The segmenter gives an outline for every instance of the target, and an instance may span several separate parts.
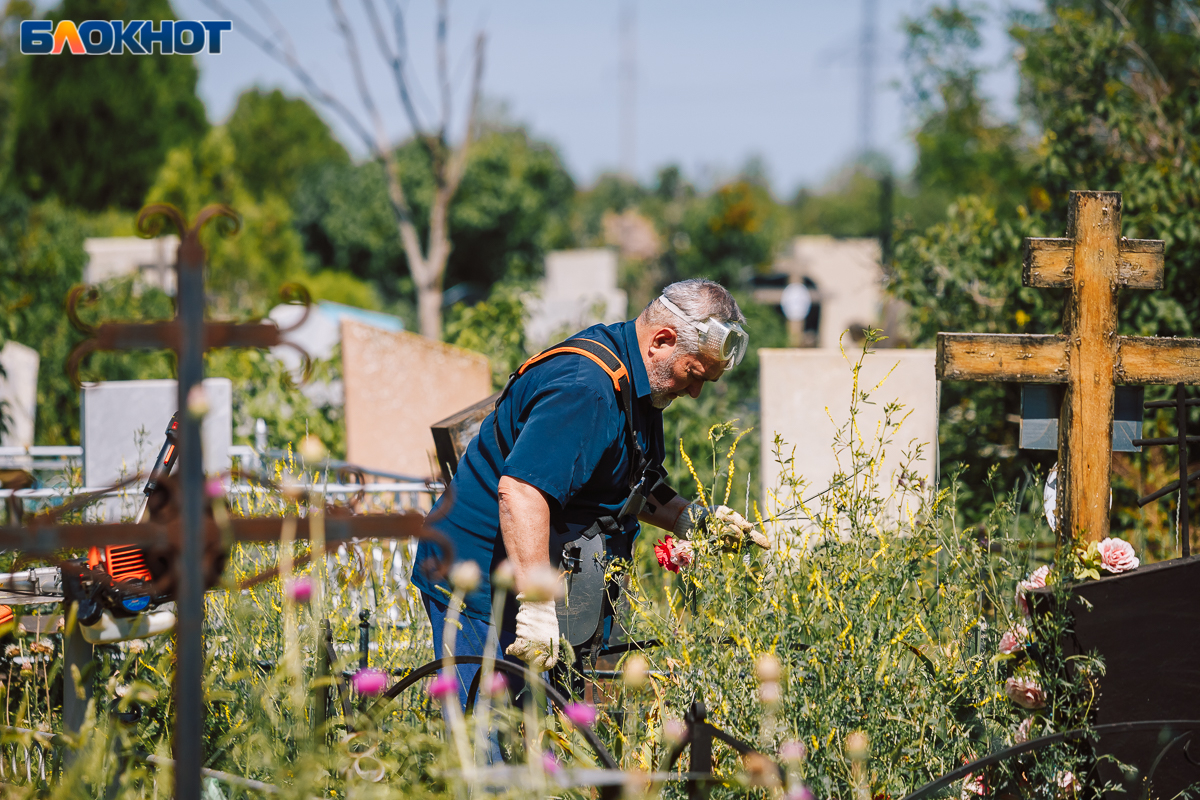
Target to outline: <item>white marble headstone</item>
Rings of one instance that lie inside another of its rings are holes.
[[[0,445],[28,447],[34,445],[39,361],[39,355],[36,350],[13,341],[6,341],[0,351],[0,363],[4,374],[0,375],[0,401],[5,402],[3,411],[8,417],[5,433],[0,438]]]
[[[835,451],[835,432],[849,421],[853,384],[852,363],[859,353],[806,349],[763,349],[759,351],[762,419],[762,515],[794,505],[795,497],[770,493],[779,491],[783,469],[773,454],[776,432],[783,438],[785,458],[793,458],[791,470],[806,483],[802,496],[807,497],[828,488],[838,474],[854,473],[852,458],[846,450]],[[860,445],[870,448],[879,436],[886,406],[894,401],[904,407],[892,416],[895,422],[907,415],[899,428],[888,432],[884,459],[872,472],[885,497],[900,487],[906,451],[912,453],[918,443],[923,444],[923,459],[906,464],[927,498],[936,478],[938,405],[934,350],[882,350],[867,356],[859,376],[859,391],[870,392],[870,404],[860,404],[856,432]],[[912,491],[913,480],[907,480],[908,495],[903,508],[896,502],[889,507],[891,514],[905,514],[920,504]],[[789,525],[802,530],[807,523],[796,521]],[[866,474],[859,475],[859,486]]]
[[[177,383],[173,380],[145,380],[139,381],[104,382],[83,388],[81,403],[84,482],[88,487],[103,487],[151,469],[165,438],[165,431],[177,406]],[[205,471],[210,474],[227,470],[230,464],[229,449],[232,443],[232,382],[225,378],[210,378],[203,381],[210,408],[202,424],[201,431]],[[136,514],[142,499],[142,484],[130,486],[125,498],[112,499],[96,506],[98,519],[116,521]]]
[[[628,300],[625,292],[617,288],[618,264],[616,251],[603,248],[550,252],[545,260],[546,276],[540,287],[540,296],[526,301],[531,315],[525,329],[531,350],[538,350],[597,322],[610,323],[626,320]]]

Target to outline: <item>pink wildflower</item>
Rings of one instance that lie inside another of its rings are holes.
[[[793,762],[798,763],[804,761],[806,757],[806,747],[803,742],[795,740],[791,740],[783,743],[780,747],[780,758],[785,762]]]
[[[1021,624],[1016,624],[1013,628],[1003,634],[999,646],[1000,652],[1006,654],[1012,654],[1020,652],[1024,650],[1026,638],[1028,638],[1029,632],[1026,626]]]
[[[210,499],[214,499],[220,497],[224,494],[224,490],[221,479],[217,476],[206,481],[205,486],[205,495]]]
[[[458,681],[454,675],[446,674],[440,674],[427,686],[427,692],[429,696],[435,699],[442,700],[458,693]]]
[[[503,674],[498,672],[494,672],[491,677],[489,684],[485,690],[493,697],[498,696],[507,690],[507,680]]]
[[[310,600],[313,590],[313,585],[311,579],[307,577],[300,577],[289,581],[287,588],[287,595],[292,602],[297,603],[306,603]]]
[[[561,767],[555,754],[549,751],[544,751],[542,755],[542,765],[545,772],[552,775],[559,773],[561,771]]]
[[[1046,703],[1045,693],[1034,678],[1013,678],[1007,679],[1005,686],[1006,693],[1013,702],[1022,707],[1031,710],[1043,708]]]
[[[1112,537],[1103,540],[1097,545],[1101,556],[1103,569],[1111,573],[1118,574],[1135,569],[1141,564],[1135,554],[1133,547],[1127,542],[1119,538]]]
[[[359,670],[352,678],[352,684],[355,691],[360,694],[369,695],[381,694],[387,688],[388,677],[386,673],[380,670],[368,668]]]
[[[789,789],[785,796],[786,800],[815,800],[815,795],[805,784],[799,784]]]
[[[1030,612],[1029,606],[1025,594],[1027,591],[1045,587],[1050,571],[1050,565],[1044,565],[1033,572],[1029,578],[1019,583],[1016,592],[1016,602],[1018,607],[1023,615],[1028,616]]]
[[[597,714],[596,707],[582,703],[568,703],[563,710],[564,715],[570,722],[579,727],[590,727],[595,721]]]

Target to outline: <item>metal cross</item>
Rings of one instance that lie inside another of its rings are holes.
[[[226,205],[211,205],[203,209],[191,226],[179,210],[167,204],[146,206],[137,217],[138,232],[148,237],[160,233],[163,218],[173,223],[181,237],[176,264],[177,282],[177,316],[169,322],[143,323],[106,323],[95,328],[80,323],[73,309],[85,290],[73,290],[69,310],[73,322],[92,337],[78,346],[68,361],[68,370],[74,378],[82,357],[93,351],[147,348],[175,350],[178,358],[179,457],[180,515],[172,523],[124,523],[69,525],[37,525],[0,528],[0,547],[45,554],[108,544],[151,544],[167,542],[177,545],[178,565],[175,698],[176,712],[174,736],[176,796],[179,800],[200,800],[204,710],[202,672],[203,564],[205,537],[217,523],[204,517],[203,471],[199,419],[187,412],[189,393],[203,380],[203,352],[210,347],[269,347],[282,343],[279,328],[272,323],[211,323],[205,321],[204,252],[199,236],[204,224],[220,216],[238,223],[238,214]],[[325,521],[327,541],[357,538],[432,538],[442,551],[442,566],[448,564],[453,551],[446,539],[424,527],[424,516],[418,512],[350,518],[333,516]],[[222,526],[226,540],[267,542],[279,540],[281,518],[231,519]],[[296,538],[309,537],[309,519],[297,520]]]

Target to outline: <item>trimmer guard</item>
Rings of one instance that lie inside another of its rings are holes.
[[[553,525],[550,533],[551,559],[555,567],[563,572],[566,589],[565,597],[556,603],[560,632],[574,648],[591,640],[601,623],[606,591],[605,575],[607,566],[605,537],[598,522],[591,525],[565,523],[566,531],[561,532]]]

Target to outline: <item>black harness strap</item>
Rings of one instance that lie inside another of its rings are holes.
[[[637,440],[633,423],[632,391],[629,373],[624,364],[607,346],[593,340],[581,338],[569,339],[530,358],[511,374],[496,403],[493,413],[494,434],[503,456],[506,460],[512,449],[505,446],[498,423],[498,411],[515,381],[530,368],[552,357],[567,354],[580,355],[592,360],[608,374],[624,411],[627,444],[631,455],[629,485],[631,489],[638,488],[647,463]]]

